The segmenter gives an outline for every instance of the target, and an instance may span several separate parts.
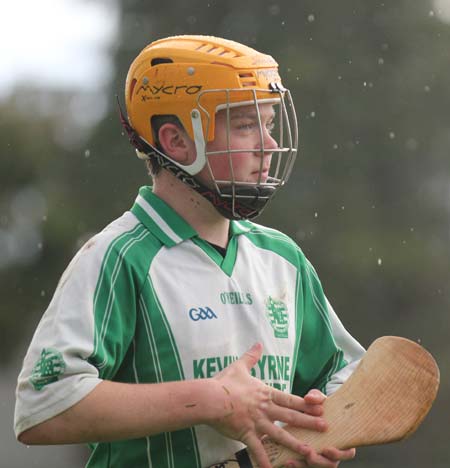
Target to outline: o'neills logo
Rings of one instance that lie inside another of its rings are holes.
[[[148,84],[142,85],[137,89],[136,94],[140,96],[142,101],[146,101],[152,99],[158,98],[162,95],[194,95],[200,92],[203,86],[199,85],[182,85],[168,84],[164,83],[162,84]]]
[[[253,299],[251,293],[247,292],[230,291],[220,292],[220,299],[223,304],[228,304],[239,305],[243,304],[248,305],[253,305]]]

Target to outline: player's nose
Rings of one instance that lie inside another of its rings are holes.
[[[263,146],[265,151],[270,150],[276,150],[278,147],[278,143],[273,137],[268,129],[263,129],[262,139],[260,142],[260,150]]]

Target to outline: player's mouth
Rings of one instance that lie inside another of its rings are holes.
[[[257,169],[259,170],[254,171],[251,173],[251,177],[252,181],[258,182],[259,178],[261,179],[261,182],[265,182],[267,179],[269,175],[269,168],[266,168],[262,170]]]

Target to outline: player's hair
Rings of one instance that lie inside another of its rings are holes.
[[[151,117],[151,125],[155,142],[155,148],[159,151],[165,154],[165,150],[162,147],[158,138],[159,130],[161,126],[167,123],[171,123],[184,130],[184,128],[179,119],[176,115],[156,115]],[[149,175],[153,177],[157,176],[160,172],[162,168],[158,160],[154,155],[149,158],[145,162]]]

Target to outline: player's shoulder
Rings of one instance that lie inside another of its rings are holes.
[[[263,249],[270,250],[279,254],[286,258],[293,263],[297,265],[304,262],[305,260],[304,254],[298,244],[289,236],[279,230],[250,221],[246,220],[247,221],[240,221],[242,227],[246,229],[245,236],[255,245]]]
[[[276,229],[260,224],[256,223],[252,221],[247,220],[245,221],[239,221],[243,226],[248,229],[248,233],[253,236],[258,236],[268,241],[272,241],[276,243],[285,243],[291,245],[296,248],[298,247],[294,240],[290,237],[284,233]]]
[[[121,216],[110,223],[102,230],[88,239],[77,253],[77,257],[83,257],[85,262],[104,263],[111,259],[115,259],[119,257],[125,261],[132,261],[139,258],[143,250],[148,258],[149,251],[157,251],[160,245],[143,224],[128,210]]]
[[[58,290],[69,284],[77,283],[88,284],[98,284],[99,278],[108,278],[113,279],[122,274],[129,278],[144,278],[150,263],[161,246],[144,225],[130,212],[125,212],[122,216],[114,220],[101,231],[89,238],[76,253],[62,275],[58,284]]]

